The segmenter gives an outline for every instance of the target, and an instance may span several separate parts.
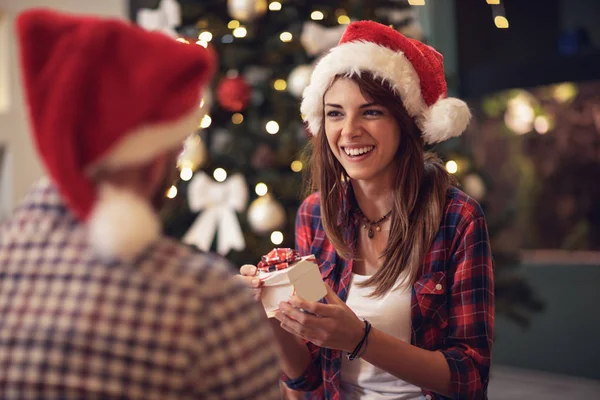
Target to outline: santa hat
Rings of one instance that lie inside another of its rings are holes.
[[[200,107],[203,89],[211,79],[215,64],[215,55],[200,46],[182,44],[160,33],[151,33],[124,21],[70,15],[40,9],[23,12],[17,19],[17,30],[21,54],[22,72],[35,144],[47,171],[71,211],[88,225],[91,245],[107,258],[129,259],[137,255],[160,236],[159,219],[147,200],[116,187],[98,187],[93,178],[94,170],[113,170],[146,163],[163,153],[181,146],[185,137],[195,130],[205,110]]]
[[[402,101],[409,115],[414,118],[417,125],[421,130],[424,141],[430,144],[440,142],[459,135],[467,128],[471,115],[468,106],[461,100],[447,97],[447,89],[444,73],[442,55],[433,48],[413,39],[407,38],[392,28],[372,21],[358,21],[348,25],[338,45],[320,60],[313,71],[309,86],[304,90],[301,111],[311,133],[316,136],[322,124],[323,114],[323,98],[335,77],[339,75],[347,76],[358,75],[365,70],[372,73],[374,77],[386,81]]]

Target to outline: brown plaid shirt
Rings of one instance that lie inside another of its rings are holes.
[[[9,219],[0,224],[0,398],[6,400],[53,399],[280,399],[278,383],[278,361],[272,343],[271,333],[260,308],[252,301],[248,292],[231,279],[224,261],[214,256],[198,254],[174,241],[163,238],[133,263],[106,263],[94,257],[87,247],[83,228],[64,206],[55,188],[45,180],[34,187],[24,202]]]

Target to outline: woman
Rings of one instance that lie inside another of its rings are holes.
[[[447,98],[441,55],[422,43],[406,38],[391,28],[369,21],[350,23],[339,45],[321,60],[314,71],[302,103],[302,113],[313,135],[312,184],[317,191],[302,203],[297,217],[296,240],[299,253],[316,255],[328,292],[324,302],[312,303],[295,296],[280,304],[280,312],[271,321],[282,350],[282,367],[288,388],[308,392],[307,398],[348,399],[486,399],[493,330],[493,275],[486,223],[479,204],[451,185],[452,179],[435,156],[424,152],[424,146],[462,134],[471,116],[464,102]],[[256,269],[242,266],[241,273],[260,297],[260,284],[251,278]]]

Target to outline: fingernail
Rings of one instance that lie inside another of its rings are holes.
[[[257,286],[259,282],[259,279],[255,279],[257,278],[253,279],[251,283],[253,284],[251,285]]]
[[[256,274],[257,268],[255,267],[254,266],[251,270],[251,272],[252,274]]]

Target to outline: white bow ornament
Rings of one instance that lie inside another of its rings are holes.
[[[248,190],[244,177],[240,174],[235,174],[222,183],[215,182],[203,172],[198,172],[188,186],[188,201],[191,211],[201,213],[186,233],[182,239],[184,243],[194,245],[204,251],[209,251],[215,235],[217,235],[217,252],[222,255],[226,255],[232,249],[239,251],[245,249],[245,242],[236,213],[244,211],[248,201]]]
[[[161,0],[158,9],[140,9],[137,15],[136,20],[137,24],[143,28],[150,31],[160,31],[174,38],[179,37],[175,29],[175,28],[181,25],[181,8],[179,4],[176,0]]]
[[[343,34],[346,28],[346,25],[341,25],[336,27],[328,28],[310,21],[305,23],[304,24],[300,39],[301,43],[309,56],[316,56],[326,52],[337,45]]]

